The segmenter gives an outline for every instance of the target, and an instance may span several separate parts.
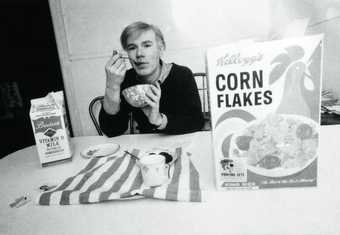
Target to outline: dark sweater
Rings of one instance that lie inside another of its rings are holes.
[[[136,122],[141,133],[155,133],[178,134],[188,133],[201,130],[204,124],[204,121],[201,109],[201,103],[196,84],[192,73],[189,68],[175,64],[174,63],[168,76],[161,85],[160,112],[167,116],[168,122],[166,128],[162,130],[157,130],[154,125],[150,124],[147,118],[141,109],[133,107],[126,102],[125,98],[121,95],[120,111],[114,115],[107,114],[103,108],[100,110],[99,117],[100,127],[105,134],[110,137],[123,134],[128,128],[129,113],[132,112],[133,117]],[[132,68],[126,72],[125,78],[121,86],[121,91],[126,88],[140,83],[136,78],[136,73]]]

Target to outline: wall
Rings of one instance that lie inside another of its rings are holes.
[[[70,109],[71,120],[75,136],[88,135],[95,135],[96,133],[88,114],[88,104],[93,97],[104,94],[105,82],[104,66],[113,49],[120,48],[119,37],[122,30],[127,24],[137,20],[141,20],[157,24],[164,33],[167,44],[167,49],[163,59],[169,62],[174,62],[188,66],[195,72],[205,72],[204,58],[205,50],[209,47],[244,39],[264,40],[282,35],[288,25],[296,18],[307,17],[312,19],[311,24],[324,19],[324,13],[333,1],[304,1],[282,0],[278,1],[262,0],[240,0],[236,1],[230,0],[221,1],[217,0],[150,0],[146,1],[130,0],[99,0],[95,1],[85,0],[49,0],[53,19],[66,92]],[[339,46],[335,43],[339,38],[339,33],[327,39],[327,66],[325,66],[326,80],[330,87],[340,87],[339,82],[330,74],[339,74],[335,64],[339,64],[338,55]],[[308,33],[331,32],[339,25],[339,19],[325,24],[321,24],[308,28]]]
[[[88,104],[93,97],[104,94],[105,82],[104,66],[114,48],[120,48],[119,37],[122,30],[127,24],[137,20],[141,20],[157,24],[163,32],[167,43],[167,49],[164,56],[166,61],[189,66],[195,72],[205,71],[204,58],[205,48],[212,46],[252,37],[263,38],[268,34],[268,0],[262,0],[258,1],[246,0],[233,1],[229,0],[223,1],[188,0],[184,1],[174,0],[151,0],[147,1],[129,0],[99,0],[95,1],[73,0],[49,0],[62,67],[67,98],[69,102],[71,121],[75,136],[97,134],[88,116]]]
[[[306,35],[324,33],[324,52],[323,75],[323,90],[328,90],[333,92],[334,96],[340,98],[340,17],[340,0],[302,0],[298,1],[294,0],[271,1],[271,12],[270,14],[271,24],[270,28],[274,31],[269,33],[277,36],[275,37],[280,37],[280,33],[282,33],[282,29],[285,29],[288,24],[296,19],[308,18],[308,24],[305,33]]]

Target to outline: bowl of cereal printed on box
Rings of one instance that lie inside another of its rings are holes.
[[[286,114],[271,114],[262,119],[251,122],[243,129],[233,135],[231,142],[230,153],[232,157],[240,158],[244,158],[248,169],[254,173],[270,177],[281,177],[290,175],[299,172],[308,166],[317,158],[318,142],[319,135],[318,130],[318,124],[313,120],[303,116]]]

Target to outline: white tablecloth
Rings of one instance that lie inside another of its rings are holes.
[[[83,137],[78,137],[71,139],[75,149],[72,162],[41,168],[35,146],[29,147],[11,154],[0,160],[0,234],[146,234],[150,235],[155,234],[267,234],[340,234],[340,156],[339,152],[340,142],[340,126],[322,126],[321,131],[320,155],[318,163],[318,186],[309,188],[287,188],[250,191],[233,191],[219,192],[215,191],[214,172],[210,132],[200,132],[188,135],[174,136],[144,135],[127,135],[109,139],[101,136]],[[146,148],[170,143],[182,145],[192,152],[192,160],[200,173],[203,187],[209,192],[206,202],[200,203],[177,202],[149,199],[143,199],[83,205],[57,206],[40,206],[32,202],[20,208],[10,208],[9,204],[16,198],[28,193],[34,199],[39,192],[38,187],[45,183],[59,183],[67,177],[77,172],[86,163],[86,159],[82,158],[79,152],[87,146],[106,142],[113,142],[121,144],[122,148],[130,149],[132,145]]]

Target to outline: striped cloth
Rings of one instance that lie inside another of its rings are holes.
[[[90,160],[85,167],[77,174],[68,178],[52,191],[45,192],[39,195],[37,199],[38,204],[43,205],[61,205],[82,204],[103,202],[107,201],[143,198],[153,198],[177,201],[202,202],[202,191],[201,191],[199,174],[197,170],[190,159],[190,154],[182,150],[182,148],[178,148],[174,151],[178,158],[170,168],[170,179],[169,183],[158,187],[148,187],[144,185],[140,169],[137,165],[135,160],[125,153],[120,157],[94,158]],[[141,150],[133,149],[132,154],[138,156]]]

